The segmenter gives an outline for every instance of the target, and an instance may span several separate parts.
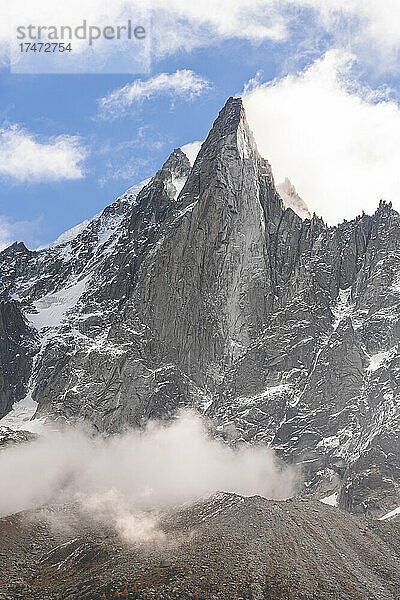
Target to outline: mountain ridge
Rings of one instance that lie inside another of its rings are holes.
[[[8,389],[20,379],[24,385],[17,395],[6,394],[1,415],[9,411],[22,392],[39,403],[37,415],[67,422],[87,421],[97,430],[113,434],[128,426],[140,427],[150,419],[170,418],[181,407],[192,406],[215,421],[219,433],[232,443],[269,443],[283,460],[297,464],[302,471],[305,492],[325,496],[338,491],[340,505],[354,512],[379,515],[400,504],[399,389],[400,289],[397,276],[400,266],[400,215],[382,200],[376,212],[330,228],[316,215],[304,220],[284,204],[276,189],[270,164],[259,155],[240,99],[230,98],[219,114],[192,167],[184,153],[177,148],[151,180],[129,190],[92,220],[72,238],[67,236],[47,250],[35,254],[17,243],[0,253],[1,300],[18,312],[15,332],[31,350],[17,374],[10,367],[18,350],[1,357],[3,370],[10,371]]]

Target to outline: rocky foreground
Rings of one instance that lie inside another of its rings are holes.
[[[306,500],[270,501],[260,497],[245,498],[231,494],[220,494],[213,497],[162,515],[156,530],[149,534],[150,541],[122,541],[114,528],[84,515],[76,507],[62,506],[24,512],[0,519],[0,600],[68,600],[77,599],[96,600],[120,597],[136,598],[220,600],[391,600],[400,599],[400,521],[380,522],[358,518],[316,501]],[[138,538],[140,524],[136,523],[136,530],[124,532]]]

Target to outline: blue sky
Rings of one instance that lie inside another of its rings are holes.
[[[128,187],[152,175],[166,159],[173,148],[197,140],[203,140],[218,112],[228,97],[241,92],[244,83],[252,77],[261,66],[269,79],[278,73],[270,44],[266,42],[255,48],[249,42],[241,43],[227,41],[218,48],[200,49],[155,62],[152,71],[152,76],[162,72],[172,73],[179,69],[191,69],[212,83],[212,89],[189,101],[185,98],[162,96],[134,106],[124,118],[110,121],[98,118],[98,100],[113,90],[133,81],[134,77],[127,75],[16,75],[4,72],[0,76],[1,119],[3,123],[20,123],[27,130],[45,138],[66,134],[80,137],[90,154],[85,162],[85,176],[77,180],[63,180],[55,182],[21,182],[7,178],[0,179],[0,211],[10,222],[27,221],[37,222],[29,240],[31,247],[48,243],[66,229],[101,210]],[[126,173],[119,174],[126,167]]]
[[[208,12],[199,27],[199,15],[172,13],[169,25],[184,21],[185,27],[171,46],[159,49],[155,40],[151,72],[144,75],[73,74],[37,75],[12,74],[5,63],[0,71],[0,162],[0,243],[3,247],[15,239],[23,239],[31,249],[48,244],[64,231],[101,210],[127,188],[155,173],[174,148],[196,140],[203,140],[218,112],[229,96],[244,93],[246,109],[260,150],[271,161],[278,180],[288,176],[311,208],[333,222],[355,215],[361,209],[372,211],[381,195],[394,200],[399,182],[394,172],[399,150],[395,150],[400,132],[400,115],[397,98],[399,87],[396,37],[388,48],[387,35],[372,39],[368,20],[377,17],[354,1],[354,13],[338,12],[331,23],[316,2],[290,0],[290,19],[284,22],[287,32],[256,31],[265,15],[271,28],[271,2],[252,1],[239,22],[225,23],[223,13],[220,21],[210,22]],[[121,94],[116,98],[116,114],[101,112],[99,102],[139,79],[139,86],[128,104],[121,108]],[[157,86],[154,82],[160,74],[165,74],[167,84]],[[274,19],[288,19],[286,6]],[[57,151],[64,163],[60,165],[52,162]],[[233,2],[232,11],[241,10],[244,6]],[[339,14],[342,36],[336,31]],[[172,80],[173,75],[182,71],[189,72]],[[372,177],[375,186],[372,190],[367,177]],[[176,11],[183,10],[175,0]]]

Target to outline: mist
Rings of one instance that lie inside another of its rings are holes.
[[[270,448],[258,446],[243,446],[238,449],[231,448],[222,441],[211,437],[202,418],[193,412],[184,411],[177,419],[167,423],[150,423],[144,431],[132,430],[118,436],[93,438],[78,429],[71,429],[64,432],[49,431],[33,442],[8,448],[0,452],[0,516],[57,502],[79,502],[83,509],[101,518],[113,519],[115,527],[128,538],[130,530],[137,537],[150,538],[158,535],[154,515],[159,510],[189,502],[217,491],[234,492],[246,496],[258,494],[268,498],[279,499],[291,497],[296,483],[296,471],[279,463]],[[147,516],[149,510],[153,511],[152,517]]]

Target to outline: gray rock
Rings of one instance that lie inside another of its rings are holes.
[[[355,512],[379,516],[400,504],[399,459],[400,215],[383,201],[375,213],[329,228],[315,215],[304,220],[284,204],[276,190],[270,166],[257,151],[240,99],[231,98],[220,112],[192,167],[182,151],[176,149],[155,176],[140,188],[130,190],[98,216],[64,236],[44,252],[32,253],[19,243],[0,253],[0,273],[4,300],[17,297],[27,319],[40,326],[41,345],[32,364],[27,360],[21,376],[22,386],[11,399],[23,397],[30,373],[33,397],[39,402],[39,414],[73,422],[84,420],[100,431],[117,432],[128,426],[143,426],[150,418],[167,419],[182,407],[192,406],[213,419],[218,433],[234,444],[240,441],[270,444],[285,461],[297,464],[302,471],[305,493],[323,496],[338,490],[341,506]],[[31,328],[20,320],[17,328],[22,340],[30,340]],[[10,371],[11,359],[2,346],[2,368]],[[47,308],[57,306],[57,319],[47,319]],[[11,397],[8,393],[1,415],[10,408]]]
[[[0,565],[1,591],[16,600],[66,598],[96,599],[104,595],[109,599],[115,597],[115,591],[127,589],[130,597],[142,600],[149,598],[168,600],[190,599],[198,595],[199,599],[288,600],[399,600],[400,521],[381,523],[357,518],[342,511],[313,501],[270,501],[256,496],[247,498],[231,494],[218,494],[181,508],[157,513],[158,532],[163,534],[157,544],[122,541],[113,530],[112,523],[96,519],[74,506],[52,506],[36,511],[27,511],[0,519],[0,535],[2,558]]]
[[[6,302],[0,301],[0,418],[10,411],[14,402],[26,396],[27,385],[31,372],[33,357],[37,351],[37,336],[35,331],[29,327],[22,313],[19,303],[13,300]]]

